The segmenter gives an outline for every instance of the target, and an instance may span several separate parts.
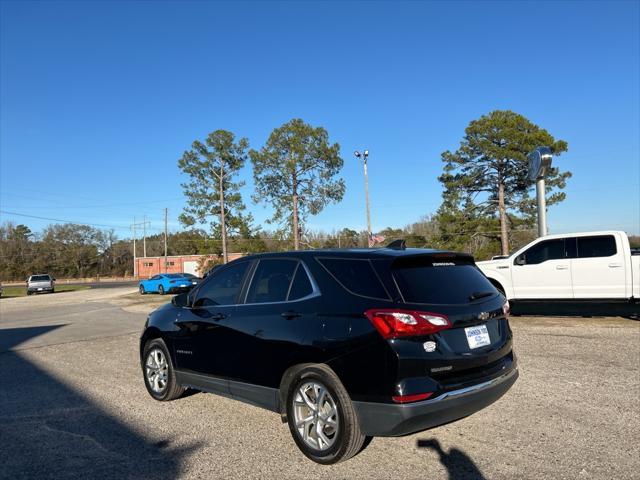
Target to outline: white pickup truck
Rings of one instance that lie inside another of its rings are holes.
[[[507,257],[478,262],[478,266],[497,288],[504,293],[516,313],[557,313],[599,315],[640,315],[640,254],[631,250],[627,235],[620,231],[599,231],[570,234],[549,235],[539,238]]]

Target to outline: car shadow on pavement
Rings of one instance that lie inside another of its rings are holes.
[[[69,387],[25,358],[21,351],[5,351],[0,354],[0,479],[58,479],[62,478],[93,479],[103,478],[132,479],[140,478],[171,479],[179,476],[184,457],[196,449],[199,445],[175,446],[170,438],[147,438],[143,433],[136,431],[79,392]],[[0,344],[7,349],[33,337],[60,327],[60,325],[45,327],[0,329]]]
[[[447,470],[449,480],[487,480],[479,468],[467,454],[460,450],[455,448],[450,448],[448,452],[444,450],[437,439],[433,439],[425,440],[421,439],[417,441],[417,447],[431,449],[439,455],[440,462]]]

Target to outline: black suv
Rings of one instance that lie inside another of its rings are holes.
[[[399,436],[417,432],[468,416],[497,400],[513,385],[518,375],[508,319],[509,305],[475,265],[471,255],[423,249],[384,248],[373,250],[319,250],[255,255],[236,260],[216,270],[190,292],[175,296],[172,302],[149,314],[140,343],[141,364],[147,389],[153,398],[163,401],[178,398],[188,387],[240,400],[281,414],[301,452],[316,462],[329,464],[350,458],[361,449],[367,436]]]

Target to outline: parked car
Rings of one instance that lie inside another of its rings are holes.
[[[184,273],[183,275],[188,278],[192,280],[192,282],[196,282],[196,284],[200,282],[202,279],[202,278],[190,273]]]
[[[518,375],[508,319],[509,305],[475,265],[472,256],[434,250],[385,248],[372,250],[324,250],[263,254],[245,257],[218,268],[189,293],[182,294],[149,315],[140,340],[140,360],[146,388],[154,399],[161,401],[175,400],[188,388],[226,396],[276,412],[287,422],[295,443],[306,456],[319,463],[329,464],[348,459],[360,450],[368,436],[400,436],[428,429],[471,415],[500,398],[514,383]]]
[[[509,300],[514,310],[530,313],[566,313],[600,315],[631,315],[640,313],[640,255],[631,250],[627,235],[620,231],[599,231],[545,236],[537,239],[505,258],[482,262],[478,262],[478,266],[490,280]]]
[[[34,293],[43,293],[45,292],[54,293],[55,289],[55,278],[48,274],[39,274],[35,275],[31,275],[27,280],[27,295],[30,295]]]
[[[160,274],[139,282],[139,290],[140,294],[153,293],[157,293],[162,294],[179,292],[188,290],[198,283],[197,281],[181,273],[170,273],[166,274]]]

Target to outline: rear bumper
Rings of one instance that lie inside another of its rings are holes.
[[[169,293],[186,292],[191,290],[195,285],[191,285],[183,287],[181,286],[174,286],[170,287],[168,291]]]
[[[52,286],[48,286],[44,287],[28,287],[27,290],[29,292],[49,292],[53,290],[55,288]]]
[[[473,386],[444,393],[436,398],[409,404],[390,404],[366,402],[353,402],[359,420],[362,433],[368,436],[401,436],[421,431],[451,422],[468,416],[488,406],[504,395],[515,382],[518,377],[518,371],[515,367],[499,377]]]

